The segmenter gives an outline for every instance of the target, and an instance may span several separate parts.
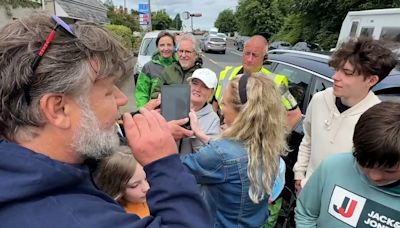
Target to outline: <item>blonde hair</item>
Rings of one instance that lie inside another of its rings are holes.
[[[254,73],[249,78],[246,87],[248,101],[243,105],[240,100],[238,87],[239,81],[239,76],[230,82],[232,97],[231,103],[238,114],[231,126],[222,133],[221,137],[241,141],[248,152],[248,166],[247,173],[250,181],[249,196],[254,203],[257,203],[265,197],[265,193],[270,194],[279,166],[279,156],[287,153],[287,149],[286,138],[287,134],[286,119],[286,111],[281,102],[281,95],[274,82],[261,73]]]
[[[134,174],[136,169],[137,163],[132,153],[130,148],[127,146],[119,146],[115,153],[110,156],[104,159],[100,164],[95,178],[95,182],[98,187],[119,203],[124,206],[126,203],[123,196],[124,196],[127,185],[129,181]]]

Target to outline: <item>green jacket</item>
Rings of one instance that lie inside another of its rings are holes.
[[[157,85],[152,88],[151,95],[152,98],[157,98],[161,91],[161,86],[163,85],[184,84],[188,84],[187,79],[191,76],[194,71],[200,68],[201,68],[201,64],[197,63],[191,68],[187,70],[184,71],[181,67],[179,63],[180,62],[176,62],[165,68],[164,69],[163,73],[159,80]]]
[[[169,66],[173,63],[178,62],[177,57],[175,54],[170,58],[165,58],[161,57],[158,51],[152,55],[152,60],[145,64],[143,68],[138,77],[135,94],[137,107],[140,108],[147,104],[149,100],[156,97],[151,96],[151,93],[158,84],[160,80],[160,77],[165,67]]]

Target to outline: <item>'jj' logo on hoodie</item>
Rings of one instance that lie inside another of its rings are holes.
[[[331,196],[329,207],[329,213],[333,216],[342,221],[350,225],[351,226],[356,227],[365,203],[366,199],[347,190],[339,186],[335,186],[334,190]]]
[[[342,215],[342,216],[346,218],[350,218],[352,216],[357,205],[357,201],[352,199],[350,203],[350,206],[349,203],[350,199],[351,198],[345,197],[342,203],[341,207],[336,206],[338,205],[332,205],[334,206],[334,210],[338,213]],[[348,206],[349,204],[349,207]]]
[[[385,204],[393,203],[390,208],[388,205],[382,204],[368,198],[356,194],[339,186],[335,186],[330,199],[329,208],[328,212],[337,219],[353,227],[361,228],[368,227],[377,227],[400,228],[400,209],[398,205],[396,196],[393,196],[393,199],[387,199]]]

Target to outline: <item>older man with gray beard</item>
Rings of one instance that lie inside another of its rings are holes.
[[[88,168],[82,162],[87,158],[99,159],[112,153],[114,147],[118,145],[115,122],[118,116],[118,107],[127,104],[127,97],[114,85],[120,78],[130,74],[128,61],[131,57],[125,49],[104,29],[91,23],[81,22],[69,25],[56,16],[51,17],[44,14],[37,14],[28,18],[14,20],[0,30],[0,180],[0,220],[3,227],[179,227],[211,227],[210,220],[205,206],[199,194],[193,176],[186,172],[178,157],[176,145],[166,122],[157,112],[144,109],[133,117],[129,114],[124,115],[125,132],[130,146],[137,161],[144,167],[151,188],[146,197],[151,213],[148,217],[141,219],[137,216],[128,214],[112,199],[94,186]]]

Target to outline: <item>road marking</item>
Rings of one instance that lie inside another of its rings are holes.
[[[229,50],[230,53],[240,56],[242,56],[242,52],[237,51],[232,49],[233,50]]]

